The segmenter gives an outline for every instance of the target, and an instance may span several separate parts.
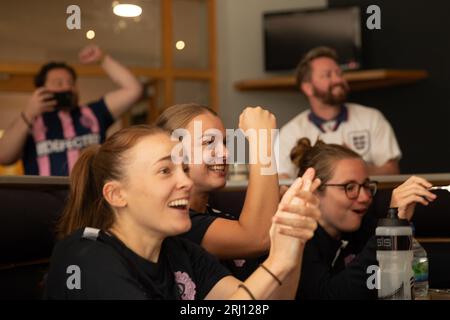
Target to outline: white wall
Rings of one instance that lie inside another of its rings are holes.
[[[219,110],[226,127],[232,128],[237,126],[239,114],[244,107],[250,105],[258,105],[265,106],[277,116],[278,125],[281,126],[301,111],[307,107],[305,100],[299,92],[290,91],[273,92],[267,91],[241,92],[234,89],[234,83],[239,80],[256,78],[273,75],[264,72],[263,49],[263,30],[262,19],[264,11],[271,11],[297,9],[317,7],[324,7],[328,4],[326,0],[217,0],[217,7],[218,82]]]

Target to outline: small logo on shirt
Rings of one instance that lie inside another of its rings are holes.
[[[368,152],[370,145],[370,141],[369,132],[365,130],[363,131],[354,131],[349,133],[349,138],[352,149],[362,155]]]
[[[186,272],[185,272],[178,271],[174,273],[175,279],[175,281],[177,284],[180,294],[182,300],[195,300],[196,292],[196,286],[195,284],[190,277]]]
[[[246,262],[246,260],[244,259],[237,259],[233,260],[235,266],[238,267],[243,267]]]

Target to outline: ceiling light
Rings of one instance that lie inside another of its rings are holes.
[[[94,39],[95,35],[95,31],[91,30],[89,30],[88,32],[87,30],[86,37],[86,38],[90,40]]]
[[[185,42],[180,40],[181,41],[177,41],[176,44],[176,49],[181,50],[183,50],[185,47]]]
[[[117,15],[123,17],[135,17],[140,16],[142,12],[142,8],[140,6],[131,4],[117,4],[117,5],[113,7],[113,13]]]

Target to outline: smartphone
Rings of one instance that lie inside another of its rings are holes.
[[[74,95],[72,91],[64,91],[62,92],[53,92],[53,99],[57,100],[57,104],[54,108],[70,108],[74,107]]]

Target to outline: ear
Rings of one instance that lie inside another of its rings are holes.
[[[117,181],[108,181],[103,187],[103,195],[107,202],[113,207],[124,207],[128,204],[124,196],[124,191],[123,191],[121,183]]]
[[[313,95],[313,88],[311,83],[309,82],[302,82],[300,86],[301,91],[304,92],[305,95],[308,96],[308,97]]]

